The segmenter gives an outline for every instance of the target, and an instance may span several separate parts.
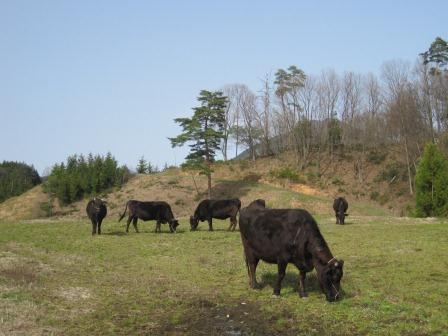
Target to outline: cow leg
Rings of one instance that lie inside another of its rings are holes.
[[[230,225],[228,229],[229,232],[231,230],[234,231],[236,227],[237,221],[235,217],[231,217],[230,220]]]
[[[161,230],[161,224],[158,220],[156,223],[156,227],[155,231],[156,233],[159,232],[160,234]]]
[[[132,222],[136,233],[140,233],[139,232],[137,225],[138,217],[134,217]]]
[[[305,288],[306,272],[301,270],[300,270],[300,279],[299,296],[302,298],[304,298],[308,296],[306,292]]]
[[[248,266],[249,284],[250,288],[255,289],[259,288],[260,287],[256,280],[256,270],[259,260],[260,259],[253,259],[255,260],[248,261]]]
[[[336,215],[336,224],[339,224],[339,218],[337,214]]]
[[[129,227],[131,222],[133,218],[132,216],[129,216],[127,221],[126,232],[127,234],[129,231]]]
[[[209,231],[213,231],[212,222],[212,218],[208,218]]]
[[[91,219],[92,227],[92,236],[96,234],[96,229],[97,225],[95,221],[95,219]]]
[[[281,284],[285,274],[287,263],[282,261],[278,261],[278,276],[277,281],[274,288],[274,295],[279,296],[280,294],[281,288]]]
[[[98,235],[101,235],[101,229],[102,219],[100,219],[98,220],[97,229]]]

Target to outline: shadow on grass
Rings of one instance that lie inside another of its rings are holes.
[[[298,292],[299,275],[296,273],[287,272],[282,282],[282,288],[291,288],[295,291]],[[319,283],[316,275],[313,271],[313,273],[308,273],[306,279],[305,284],[307,292],[321,292]],[[266,272],[262,274],[260,286],[263,288],[268,285],[273,288],[277,280],[277,276],[278,276],[276,272]]]
[[[211,192],[212,198],[217,199],[240,198],[248,194],[254,185],[261,179],[261,175],[250,173],[252,174],[247,175],[241,180],[218,180],[213,186]],[[199,195],[198,199],[205,199],[207,196],[206,192]]]
[[[230,230],[229,232],[228,228],[214,228],[213,231],[209,231],[208,228],[208,223],[205,228],[204,226],[201,230],[201,227],[199,227],[195,230],[193,231],[187,230],[188,232],[192,232],[192,233],[201,231],[202,232],[207,232],[214,233],[212,232],[223,233],[230,233],[234,232],[235,233],[239,233],[239,228],[236,228],[234,231]]]
[[[124,231],[112,231],[110,232],[102,232],[102,235],[109,235],[118,236],[122,236],[126,235],[126,232]]]
[[[306,291],[307,293],[314,292],[321,294],[323,294],[320,287],[315,271],[314,271],[307,274],[305,285]],[[299,274],[287,272],[282,282],[282,288],[292,288],[296,292],[298,292],[299,285]],[[262,273],[260,287],[264,288],[269,285],[273,288],[277,280],[277,273],[273,272]],[[342,299],[348,299],[357,296],[352,292],[347,292],[343,290],[343,285],[341,285],[342,289],[341,288]],[[341,282],[343,284],[343,278]]]

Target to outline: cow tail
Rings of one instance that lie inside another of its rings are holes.
[[[125,209],[122,215],[120,216],[119,221],[120,222],[124,217],[126,213],[128,207],[129,201],[126,203]]]

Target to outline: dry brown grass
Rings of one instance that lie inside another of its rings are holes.
[[[299,207],[305,204],[296,198],[288,199],[272,199],[278,196],[278,191],[273,191],[265,186],[292,191],[299,194],[328,199],[338,196],[346,196],[350,201],[375,202],[370,199],[373,193],[378,194],[383,207],[398,215],[403,214],[410,197],[406,191],[406,181],[397,178],[392,184],[388,181],[379,182],[374,180],[387,164],[397,160],[392,152],[384,162],[378,164],[370,163],[365,159],[363,163],[363,180],[355,174],[354,162],[356,154],[339,157],[335,156],[331,161],[329,157],[322,157],[320,169],[320,177],[318,177],[315,162],[304,171],[298,172],[300,183],[294,183],[288,180],[276,178],[272,173],[279,169],[287,167],[295,169],[294,157],[287,153],[279,156],[259,159],[255,162],[239,161],[217,164],[213,176],[213,198],[239,197],[244,205],[257,198],[264,198],[273,206],[289,207]],[[205,198],[207,185],[205,176],[174,168],[161,173],[150,175],[137,175],[119,190],[110,193],[104,197],[109,202],[108,218],[117,218],[124,210],[126,202],[131,199],[147,201],[157,200],[166,201],[171,205],[176,216],[181,218],[191,215],[200,199]],[[40,207],[42,202],[48,202],[49,198],[42,190],[40,185],[20,196],[12,198],[0,204],[0,220],[17,220],[39,218],[46,216]],[[54,202],[54,215],[72,219],[85,218],[86,199],[61,208]],[[314,213],[328,213],[328,200],[323,204],[312,204]]]

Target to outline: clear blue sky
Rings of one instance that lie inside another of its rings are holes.
[[[160,166],[165,162],[180,164],[188,149],[172,149],[167,138],[177,135],[180,131],[173,118],[191,115],[191,107],[197,106],[196,97],[201,89],[216,90],[226,84],[243,83],[255,91],[260,88],[260,79],[266,73],[295,64],[307,73],[316,74],[327,67],[338,71],[377,72],[384,61],[398,58],[414,62],[419,53],[427,49],[437,35],[448,39],[448,1],[244,1],[90,1],[0,0],[0,160],[15,160],[33,164],[39,172],[75,153],[105,153],[110,150],[120,163],[135,167],[140,155]]]

